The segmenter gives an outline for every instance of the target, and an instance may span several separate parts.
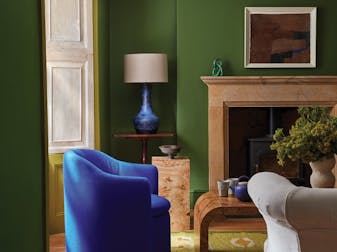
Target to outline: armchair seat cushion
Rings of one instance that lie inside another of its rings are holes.
[[[170,208],[170,204],[168,200],[160,196],[153,194],[151,194],[151,207],[152,215],[153,217],[158,216],[160,216],[168,212],[169,208]]]

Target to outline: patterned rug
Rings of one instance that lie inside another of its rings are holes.
[[[245,251],[250,252],[263,252],[263,244],[267,237],[266,232],[258,231],[260,232],[231,232],[217,231],[209,232],[209,251],[218,252],[241,252]],[[194,232],[177,232],[175,233],[171,233],[171,252],[194,252]]]

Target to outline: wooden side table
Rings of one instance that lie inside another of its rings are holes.
[[[197,201],[194,208],[194,221],[195,243],[195,251],[206,252],[208,251],[208,229],[210,222],[215,221],[225,221],[226,217],[236,217],[240,216],[251,217],[256,217],[261,215],[253,202],[242,202],[233,196],[225,197],[220,197],[214,192],[207,192],[200,196]]]
[[[186,157],[175,157],[174,159],[170,159],[167,157],[158,157],[152,157],[152,164],[158,168],[159,194],[169,200],[171,204],[170,212],[171,226],[171,231],[177,232],[178,231],[184,231],[190,229],[190,160]]]
[[[141,163],[145,164],[146,162],[147,164],[147,145],[148,139],[154,138],[158,138],[171,137],[175,136],[175,133],[164,133],[146,134],[126,133],[122,133],[120,134],[114,134],[113,136],[117,138],[126,138],[140,140],[141,142]]]

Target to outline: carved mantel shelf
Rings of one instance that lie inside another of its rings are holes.
[[[206,76],[200,78],[208,87],[208,111],[209,161],[209,189],[214,191],[217,187],[216,180],[229,177],[229,132],[228,121],[230,107],[262,107],[267,106],[282,107],[286,107],[306,105],[323,105],[333,107],[333,113],[336,114],[337,109],[337,76],[228,76],[214,77]]]

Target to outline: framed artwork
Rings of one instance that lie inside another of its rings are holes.
[[[312,68],[316,67],[316,7],[245,7],[245,43],[244,64],[245,68]]]

